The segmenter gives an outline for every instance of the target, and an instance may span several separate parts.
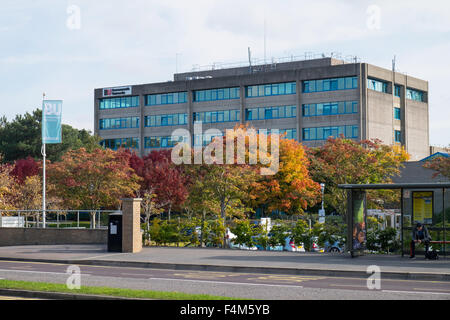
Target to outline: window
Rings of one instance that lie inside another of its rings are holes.
[[[187,123],[187,114],[171,114],[167,115],[154,115],[146,116],[144,120],[145,120],[144,123],[145,127],[171,126],[174,125],[186,125]]]
[[[296,94],[296,82],[288,82],[290,83],[267,84],[263,85],[249,86],[246,87],[246,96],[247,98],[267,96],[288,95],[292,94]]]
[[[186,103],[187,101],[187,92],[178,92],[176,93],[158,94],[146,95],[145,98],[145,105],[148,106],[158,105],[175,104]]]
[[[347,101],[345,102],[334,102],[326,103],[310,104],[306,104],[302,106],[303,110],[302,113],[304,117],[308,117],[326,115],[352,114],[358,112],[358,101]]]
[[[296,105],[293,106],[284,106],[266,107],[246,109],[246,121],[255,120],[280,119],[283,118],[296,118]]]
[[[358,77],[344,77],[342,78],[338,78],[315,80],[309,80],[303,81],[303,92],[308,93],[328,91],[355,89],[358,87]]]
[[[387,93],[387,82],[382,81],[374,79],[369,78],[368,81],[368,89],[370,89],[379,92]]]
[[[348,125],[350,126],[339,126],[327,127],[305,128],[303,130],[303,141],[325,140],[331,137],[339,137],[339,135],[343,134],[345,138],[358,138],[359,133],[358,126]]]
[[[394,118],[397,120],[401,120],[401,109],[399,108],[394,108]]]
[[[177,136],[173,137],[169,136],[165,136],[163,137],[145,137],[144,142],[144,148],[148,149],[155,148],[171,148],[173,147],[180,142],[187,142],[187,137],[181,136]]]
[[[401,97],[401,86],[399,85],[395,85],[395,96],[400,97]]]
[[[116,150],[122,147],[124,148],[135,149],[139,149],[139,139],[137,138],[121,138],[123,139],[118,138],[120,139],[106,139],[101,141],[100,144],[102,147],[111,149]]]
[[[204,123],[212,123],[227,122],[240,121],[240,110],[234,110],[215,111],[209,112],[195,112],[193,117],[194,121],[201,121]]]
[[[193,102],[212,101],[238,99],[240,98],[240,88],[238,87],[235,87],[231,88],[225,88],[206,90],[200,90],[194,91],[193,98]]]
[[[139,96],[131,96],[129,97],[107,98],[103,99],[99,99],[99,109],[102,110],[107,109],[126,108],[133,107],[137,107],[140,105],[139,102]]]
[[[395,137],[395,142],[397,143],[401,143],[402,139],[401,135],[401,131],[397,130],[395,130],[395,134],[393,135],[395,135],[394,139]]]
[[[406,98],[412,100],[421,102],[425,102],[424,97],[424,92],[417,90],[409,88],[407,88],[406,94]]]
[[[131,117],[127,118],[122,118],[104,119],[100,119],[99,122],[99,130],[117,129],[134,128],[139,128],[139,117]]]

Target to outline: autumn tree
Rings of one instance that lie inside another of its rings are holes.
[[[329,138],[323,146],[309,149],[308,154],[311,162],[310,169],[311,176],[315,182],[325,182],[325,202],[328,206],[334,208],[339,214],[345,214],[346,210],[346,192],[338,187],[339,184],[359,184],[382,183],[388,183],[392,182],[392,177],[399,174],[402,162],[406,161],[409,157],[403,148],[396,146],[390,146],[384,145],[378,140],[357,142],[353,140],[348,139],[342,138]],[[372,198],[372,203],[377,199]]]
[[[14,179],[11,175],[11,171],[13,170],[12,166],[7,164],[1,164],[2,157],[0,153],[0,209],[5,210],[15,209],[13,202],[12,197],[14,193],[13,191],[15,183]]]
[[[39,174],[42,168],[41,169],[41,164],[29,156],[25,159],[20,159],[15,161],[13,170],[11,171],[11,175],[15,178],[18,183],[20,184],[24,183],[25,179],[29,177],[35,176]]]
[[[47,171],[49,183],[58,186],[52,189],[56,196],[62,199],[67,207],[73,209],[89,209],[93,210],[106,209],[115,209],[119,207],[121,198],[134,196],[139,187],[140,179],[129,165],[130,153],[121,150],[115,151],[108,149],[94,149],[89,152],[82,148],[78,150],[72,150],[63,155],[62,161],[49,164]],[[95,212],[91,213],[93,225],[95,228]]]
[[[174,165],[171,160],[171,150],[159,150],[153,151],[145,157],[140,158],[136,155],[131,155],[130,160],[130,165],[134,170],[138,176],[142,178],[140,188],[140,195],[155,195],[153,201],[156,209],[166,208],[168,212],[169,220],[172,209],[177,208],[185,201],[187,197],[186,180],[181,171],[180,167]]]
[[[253,196],[257,204],[261,205],[269,211],[278,210],[290,214],[302,214],[309,206],[313,206],[320,198],[320,185],[311,178],[308,171],[309,160],[306,156],[303,146],[298,141],[285,139],[282,136],[280,141],[279,164],[279,170],[274,176],[261,176],[255,185]]]
[[[27,221],[30,215],[37,221],[39,214],[39,212],[42,208],[42,178],[38,175],[33,175],[25,178],[22,183],[16,183],[15,187],[14,198],[15,206],[23,210],[35,210],[34,212],[30,212],[26,211],[22,214],[25,216],[25,220]]]
[[[442,175],[443,177],[450,178],[450,157],[437,157],[429,161],[427,161],[424,165],[425,168],[428,168],[436,171],[433,175],[434,178],[438,176],[438,175]]]

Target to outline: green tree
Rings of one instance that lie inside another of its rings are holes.
[[[10,163],[19,159],[24,159],[30,156],[36,159],[42,158],[41,152],[42,142],[41,128],[42,122],[42,109],[36,109],[31,114],[27,112],[23,115],[18,115],[9,123],[5,117],[0,118],[0,153],[4,155],[4,161]],[[57,161],[61,159],[62,155],[69,150],[78,149],[82,147],[89,151],[99,147],[100,138],[92,135],[89,131],[83,129],[79,130],[63,123],[62,128],[62,143],[58,144],[50,144],[46,146],[46,150],[47,158],[51,161]]]

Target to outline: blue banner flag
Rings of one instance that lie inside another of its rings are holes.
[[[42,140],[44,144],[54,144],[61,143],[62,128],[61,127],[62,105],[62,100],[44,100],[43,103],[42,136]]]

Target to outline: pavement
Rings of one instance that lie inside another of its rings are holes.
[[[368,255],[352,258],[346,254],[308,253],[263,251],[254,251],[200,248],[180,248],[172,247],[168,248],[156,247],[144,248],[140,253],[108,253],[105,245],[51,245],[49,246],[30,246],[0,247],[0,260],[7,261],[27,261],[68,264],[163,269],[220,272],[233,272],[322,276],[368,278],[367,268],[374,265],[380,267],[383,279],[450,281],[450,259],[441,257],[441,260],[425,260],[423,256],[418,255],[414,260],[396,255]]]

